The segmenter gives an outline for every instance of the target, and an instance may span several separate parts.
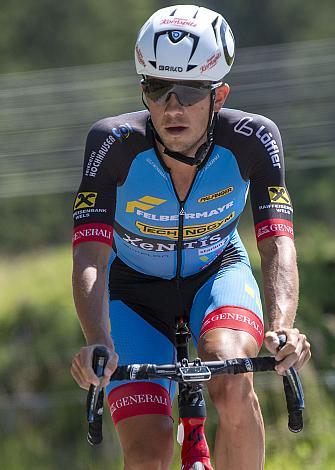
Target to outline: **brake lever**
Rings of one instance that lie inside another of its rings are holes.
[[[283,376],[283,382],[288,414],[288,427],[290,431],[295,433],[300,432],[303,428],[303,416],[302,411],[305,407],[304,400],[304,395],[302,386],[300,378],[295,368],[292,367],[285,371],[286,376]],[[286,336],[287,335],[283,334],[278,336],[280,344],[278,348],[282,348],[286,343]]]
[[[96,386],[91,383],[87,397],[87,419],[89,426],[87,437],[88,442],[92,445],[99,444],[102,440],[102,419],[104,395],[104,390],[100,384]],[[92,361],[92,367],[95,373],[99,378],[103,377],[106,364],[108,360],[108,351],[103,347],[98,347],[94,349]]]

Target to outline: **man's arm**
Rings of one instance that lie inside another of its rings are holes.
[[[110,329],[108,309],[108,301],[106,285],[107,279],[108,265],[111,249],[108,245],[102,243],[92,242],[85,242],[74,247],[73,258],[73,293],[75,305],[80,322],[86,341],[87,346],[82,348],[73,360],[72,365],[71,372],[74,378],[81,387],[87,389],[91,383],[98,385],[99,381],[93,372],[92,367],[92,355],[94,348],[98,345],[103,345],[108,349],[109,359],[105,369],[105,377],[103,381],[103,386],[107,385],[109,377],[115,368],[118,359],[115,353],[113,344],[110,334]]]
[[[284,370],[292,366],[300,369],[311,357],[310,346],[306,339],[306,336],[300,333],[298,329],[294,328],[294,322],[298,303],[299,289],[299,283],[295,249],[294,242],[291,238],[284,236],[269,237],[259,241],[258,247],[261,258],[261,262],[265,302],[268,316],[269,330],[266,334],[265,341],[265,345],[267,349],[276,355],[276,359],[284,361],[277,367],[278,373],[284,373]],[[278,352],[279,341],[277,335],[285,332],[287,339],[287,344]]]

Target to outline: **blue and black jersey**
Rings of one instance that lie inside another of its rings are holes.
[[[126,265],[140,273],[167,279],[190,276],[200,272],[224,255],[235,233],[239,218],[244,209],[249,189],[256,230],[257,241],[269,236],[286,235],[292,237],[292,209],[289,196],[285,186],[283,153],[281,139],[278,129],[272,121],[262,116],[231,109],[223,109],[217,115],[214,133],[214,143],[206,158],[199,167],[188,194],[184,201],[179,200],[168,169],[157,151],[148,119],[148,111],[135,112],[101,120],[92,127],[87,138],[83,176],[74,207],[74,244],[89,241],[98,241],[112,245],[116,256]]]

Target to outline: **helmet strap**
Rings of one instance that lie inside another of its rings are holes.
[[[151,117],[149,117],[148,122],[151,129],[156,139],[160,144],[164,146],[163,152],[170,157],[182,162],[191,166],[199,166],[203,162],[207,155],[212,145],[213,141],[213,134],[216,121],[217,113],[214,112],[215,94],[215,90],[211,90],[211,98],[209,114],[209,118],[207,128],[207,141],[200,145],[195,154],[195,157],[189,157],[181,153],[173,151],[167,148],[153,125]],[[142,95],[142,101],[145,107],[150,111],[148,107],[143,98],[143,92]]]

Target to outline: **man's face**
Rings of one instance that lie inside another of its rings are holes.
[[[210,107],[210,90],[204,98],[192,105],[184,106],[179,101],[178,96],[174,93],[169,94],[166,99],[161,103],[156,102],[147,97],[146,100],[151,116],[153,124],[155,128],[166,147],[173,151],[181,153],[187,156],[194,156],[196,151],[201,144],[206,141]],[[215,111],[219,110],[223,103],[217,94],[215,105]]]

